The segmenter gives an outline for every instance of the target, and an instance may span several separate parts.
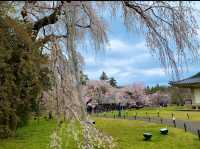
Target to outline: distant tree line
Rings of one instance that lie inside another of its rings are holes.
[[[162,93],[166,93],[166,94],[170,95],[171,102],[170,100],[170,102],[171,104],[182,105],[184,104],[184,99],[191,99],[191,93],[190,89],[180,88],[178,88],[170,86],[156,84],[155,86],[146,86],[145,89],[145,93],[148,94],[153,94],[158,92]],[[103,71],[99,78],[101,80],[107,81],[111,86],[115,88],[120,87],[117,84],[117,82],[114,77],[110,77],[110,79],[107,74]],[[89,80],[88,76],[84,74],[81,72],[82,75],[81,80],[83,80],[84,84],[86,84],[86,81]],[[104,90],[103,88],[102,90]]]
[[[171,98],[171,104],[182,105],[184,104],[184,99],[191,99],[191,93],[190,89],[183,88],[179,88],[175,87],[162,85],[162,86],[158,84],[154,86],[151,86],[153,87],[148,86],[145,88],[145,92],[148,94],[152,94],[157,92],[161,92],[169,94]]]
[[[109,78],[105,72],[103,71],[100,77],[100,80],[104,80],[109,82],[109,84],[113,87],[117,87],[117,82],[114,77]]]
[[[114,77],[110,77],[110,79],[107,74],[103,71],[102,74],[101,74],[99,79],[101,80],[108,81],[111,86],[114,87],[118,87],[117,84],[117,82],[115,78]],[[82,85],[86,85],[86,83],[89,79],[87,75],[82,72],[84,71],[80,71],[80,82]]]
[[[158,84],[154,86],[151,86],[153,87],[148,86],[145,88],[145,92],[149,94],[156,93],[158,91],[164,91],[169,87],[167,86],[161,86]]]

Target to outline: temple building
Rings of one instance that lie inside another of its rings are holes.
[[[172,86],[182,88],[187,88],[191,89],[192,93],[192,108],[195,109],[200,109],[200,72],[196,74],[195,75],[185,79],[177,81],[171,81],[168,83]]]

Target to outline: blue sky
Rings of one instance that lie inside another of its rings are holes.
[[[150,54],[150,50],[147,47],[145,41],[144,36],[138,32],[129,33],[117,18],[117,20],[113,19],[109,26],[111,26],[108,34],[109,44],[106,48],[105,51],[101,51],[95,54],[88,51],[92,49],[84,50],[79,50],[83,56],[85,60],[84,72],[88,75],[89,79],[98,79],[103,71],[107,73],[109,77],[114,77],[117,81],[118,85],[124,85],[141,82],[145,85],[149,85],[152,86],[158,84],[167,85],[170,80],[172,80],[172,74],[166,73],[165,69],[161,66],[157,57]],[[188,68],[184,70],[185,71],[179,75],[182,78],[188,77],[198,72],[199,72],[198,63],[190,63]]]

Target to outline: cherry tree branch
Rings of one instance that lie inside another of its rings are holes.
[[[67,38],[67,35],[49,35],[47,36],[43,37],[45,38],[40,39],[39,38],[37,42],[40,46],[42,44],[43,45],[50,41],[52,41],[56,39],[65,38]]]

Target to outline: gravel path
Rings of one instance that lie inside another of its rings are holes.
[[[200,132],[200,122],[188,121],[187,121],[176,119],[175,122],[171,119],[166,119],[158,117],[135,117],[137,118],[133,117],[125,117],[125,119],[132,120],[138,120],[148,122],[157,123],[166,125],[178,128],[180,128],[193,133],[193,134],[198,135],[198,129]],[[114,117],[116,118],[120,119],[124,119],[124,117],[118,118],[120,117]],[[107,115],[102,117],[108,117]],[[113,117],[109,117],[110,118],[114,118]]]
[[[149,117],[137,117],[136,120],[140,120],[150,122],[163,124],[174,127],[180,128],[193,133],[197,135],[197,130],[199,129],[200,131],[200,122],[187,121],[181,120],[176,119],[175,122],[171,119],[165,119],[157,117],[151,117],[149,120]],[[134,120],[136,119],[133,117],[127,119]],[[184,126],[185,124],[185,128]]]

